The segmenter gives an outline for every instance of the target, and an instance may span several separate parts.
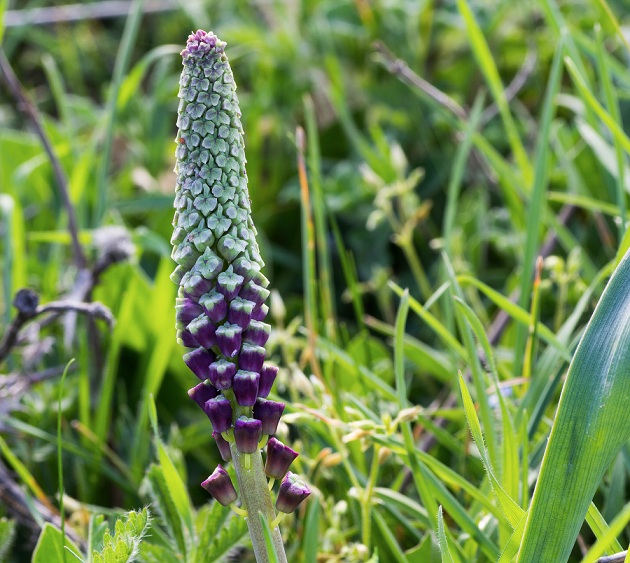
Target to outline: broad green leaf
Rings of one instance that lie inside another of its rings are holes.
[[[612,276],[589,323],[571,364],[564,386],[532,501],[518,558],[518,562],[551,561],[560,563],[568,558],[593,496],[611,462],[630,437],[630,411],[627,407],[630,397],[630,252],[624,258]]]
[[[73,562],[77,560],[83,560],[78,556],[81,552],[66,536],[64,545],[64,539],[61,531],[50,523],[46,523],[43,528],[38,539],[31,561],[33,563],[60,563]]]
[[[319,500],[316,496],[309,504],[304,524],[303,553],[304,563],[317,563],[317,558],[319,538],[319,523],[320,507]]]

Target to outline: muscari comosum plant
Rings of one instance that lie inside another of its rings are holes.
[[[224,51],[226,44],[212,34],[200,30],[190,36],[183,52],[183,69],[180,80],[176,170],[177,175],[172,256],[177,265],[171,279],[179,285],[176,312],[178,342],[188,349],[183,360],[200,381],[188,394],[204,411],[212,423],[213,435],[223,461],[232,461],[237,477],[241,508],[235,505],[238,495],[227,471],[220,464],[202,485],[221,504],[230,506],[246,518],[257,562],[268,561],[263,520],[268,523],[274,547],[280,561],[287,561],[278,524],[284,513],[291,513],[311,493],[302,480],[288,470],[297,453],[274,437],[285,404],[267,399],[279,368],[265,364],[265,347],[271,328],[264,321],[267,314],[268,281],[262,273],[263,261],[260,255],[250,208],[241,117],[233,75]],[[274,508],[271,489],[276,479],[282,479]],[[261,451],[266,445],[266,457],[264,466]]]

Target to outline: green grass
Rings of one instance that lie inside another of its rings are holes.
[[[64,513],[66,541],[87,561],[95,561],[117,537],[142,561],[221,561],[240,548],[243,561],[253,561],[243,520],[212,501],[198,485],[220,461],[205,418],[185,394],[196,383],[182,361],[174,330],[175,286],[169,279],[179,54],[191,28],[211,29],[227,42],[243,114],[251,203],[272,290],[268,357],[281,368],[272,397],[288,404],[278,437],[301,452],[294,469],[312,488],[311,498],[281,524],[289,561],[474,562],[594,561],[628,547],[630,457],[627,445],[628,313],[628,230],[630,76],[623,4],[611,1],[451,2],[304,0],[300,2],[210,2],[159,14],[143,14],[143,1],[134,2],[129,17],[36,27],[0,27],[3,50],[40,113],[43,127],[64,171],[79,226],[78,237],[91,265],[119,246],[108,227],[121,227],[135,247],[134,255],[103,270],[89,297],[109,307],[117,321],[112,331],[81,316],[31,327],[0,365],[0,375],[19,374],[19,379],[76,361],[68,372],[22,388],[0,383],[0,469],[6,465],[40,528],[47,513]],[[67,217],[46,152],[9,91],[0,85],[0,337],[16,314],[11,302],[18,288],[33,287],[44,303],[62,298],[76,288],[77,275]],[[64,534],[47,525],[37,550],[7,502],[0,502],[0,554],[12,563],[63,552]],[[532,50],[537,62],[516,92],[510,85]],[[12,0],[0,3],[0,14],[19,7]]]

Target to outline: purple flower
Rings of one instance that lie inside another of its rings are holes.
[[[262,305],[269,296],[271,291],[257,284],[254,280],[250,280],[243,286],[239,294],[241,298],[254,302],[258,306]]]
[[[260,321],[251,320],[243,335],[243,340],[251,344],[264,347],[269,337],[271,328],[270,325]]]
[[[221,359],[209,365],[209,373],[208,377],[212,383],[217,389],[222,390],[231,388],[233,384],[233,379],[237,369],[235,364],[223,359]]]
[[[211,421],[214,431],[221,433],[226,431],[232,426],[232,409],[230,401],[221,395],[206,401],[203,408],[210,421]]]
[[[261,430],[262,426],[259,420],[241,416],[236,421],[234,429],[234,436],[237,448],[239,452],[247,454],[255,453],[258,449],[258,444],[262,436]]]
[[[221,434],[215,431],[212,435],[216,442],[221,456],[224,461],[230,461],[232,456],[231,455],[230,444],[225,440]]]
[[[260,372],[265,359],[265,348],[247,343],[243,343],[239,359],[239,365],[242,370]]]
[[[212,286],[212,281],[205,278],[198,273],[191,270],[184,274],[181,279],[180,286],[187,295],[198,298],[208,291]]]
[[[211,399],[216,397],[218,394],[218,390],[214,387],[207,381],[205,381],[188,390],[188,394],[191,399],[193,399],[203,410],[205,402]]]
[[[204,294],[200,298],[199,303],[204,309],[209,318],[215,323],[218,323],[224,319],[227,313],[227,302],[222,294],[214,290]]]
[[[186,328],[200,345],[208,349],[216,344],[216,336],[215,338],[216,327],[204,312],[188,324]]]
[[[265,467],[265,473],[270,477],[276,479],[282,479],[287,472],[292,462],[298,457],[298,453],[275,438],[269,438],[266,451],[267,453]]]
[[[177,331],[177,342],[182,345],[188,348],[196,348],[200,345],[189,331],[185,329],[182,329]]]
[[[252,313],[255,305],[252,301],[249,301],[240,297],[235,297],[230,304],[228,314],[228,322],[239,325],[243,329],[247,328],[252,317]]]
[[[242,333],[242,328],[235,324],[226,323],[218,327],[216,332],[217,344],[222,354],[227,358],[235,357],[239,350],[241,345]]]
[[[199,347],[183,356],[183,360],[192,372],[202,381],[208,379],[209,367],[210,364],[215,361],[215,356],[203,347]]]
[[[241,406],[253,406],[256,402],[258,391],[258,387],[260,375],[258,373],[249,371],[239,370],[234,377],[233,384],[234,393],[238,403]]]
[[[253,312],[252,313],[252,319],[255,320],[260,321],[264,321],[268,313],[269,309],[269,307],[265,304],[264,304],[259,307],[255,308]]]
[[[187,297],[176,299],[176,316],[177,322],[181,324],[184,327],[194,319],[203,313],[203,308],[196,302],[192,299]]]
[[[254,418],[262,421],[262,433],[266,435],[272,435],[277,431],[277,427],[285,407],[284,403],[272,401],[262,398],[258,398],[254,406],[253,413]]]
[[[227,506],[233,503],[237,498],[237,493],[229,475],[221,465],[218,465],[214,472],[204,481],[200,485],[213,496],[218,502],[224,506]]]
[[[293,512],[303,500],[307,498],[311,493],[305,483],[294,473],[288,472],[281,483],[276,504],[276,508],[281,512],[289,514]]]
[[[258,391],[258,395],[263,398],[268,396],[275,381],[279,368],[273,365],[265,364],[260,371],[260,378]]]
[[[220,273],[217,279],[217,291],[224,295],[225,298],[228,302],[235,298],[243,284],[244,280],[243,276],[230,271]]]

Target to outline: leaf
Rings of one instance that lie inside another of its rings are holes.
[[[438,511],[438,540],[440,551],[442,558],[442,563],[455,563],[450,552],[446,535],[444,527],[444,523],[442,507],[443,506],[439,506]]]
[[[46,523],[43,528],[38,539],[32,558],[32,563],[46,563],[57,562],[62,563],[75,561],[76,557],[73,554],[77,555],[81,553],[78,547],[71,542],[66,536],[64,545],[64,539],[61,531],[50,523]]]
[[[304,563],[316,563],[317,559],[319,536],[319,521],[320,507],[319,500],[316,496],[309,504],[304,524],[304,529],[303,546],[302,550]]]
[[[218,563],[224,559],[232,550],[243,542],[244,538],[247,534],[247,525],[244,519],[238,516],[233,515],[221,528],[219,531],[213,529],[214,537],[212,543],[207,545],[199,561],[210,561]]]
[[[4,518],[0,518],[0,561],[4,561],[8,559],[8,554],[15,537],[15,521]]]
[[[598,304],[575,354],[566,379],[531,504],[518,558],[519,562],[547,561],[562,562],[568,558],[592,498],[607,468],[630,436],[630,409],[626,408],[630,400],[630,253],[628,253],[614,272]]]
[[[186,553],[186,545],[183,522],[171,495],[169,488],[165,480],[162,467],[157,465],[152,465],[147,472],[147,477],[150,487],[150,491],[152,499],[168,531],[170,536],[175,542],[182,554]]]

